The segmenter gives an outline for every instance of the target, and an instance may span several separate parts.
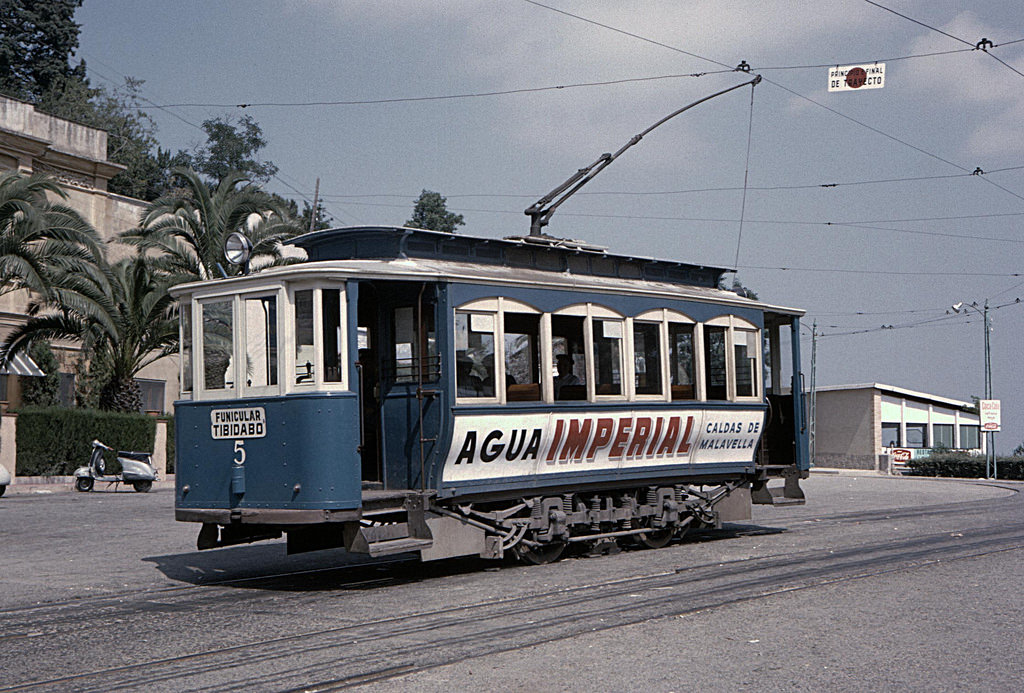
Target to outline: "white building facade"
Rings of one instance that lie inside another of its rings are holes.
[[[961,450],[973,454],[984,454],[985,440],[980,431],[980,417],[971,403],[880,383],[824,387],[817,389],[813,464],[825,467],[889,470],[893,462],[899,463],[930,454],[935,449]]]

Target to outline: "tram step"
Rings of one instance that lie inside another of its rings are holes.
[[[431,547],[433,543],[432,540],[407,537],[391,540],[374,542],[369,545],[369,552],[371,556],[376,557],[391,555],[422,550]]]

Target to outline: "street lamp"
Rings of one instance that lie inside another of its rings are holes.
[[[976,302],[969,304],[959,302],[950,307],[956,313],[967,313],[969,309],[974,311],[983,317],[984,327],[984,363],[985,391],[984,398],[988,400],[993,399],[990,348],[990,335],[989,302],[986,298],[983,309],[979,309]],[[997,477],[996,461],[994,447],[994,433],[989,430],[988,434],[986,456],[986,478]]]

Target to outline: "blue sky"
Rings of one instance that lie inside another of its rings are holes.
[[[82,25],[81,52],[95,83],[117,84],[126,74],[142,80],[164,148],[190,148],[204,139],[197,125],[209,117],[249,114],[259,122],[269,143],[263,155],[282,169],[270,190],[311,200],[317,176],[328,209],[338,224],[402,224],[422,188],[439,191],[466,220],[465,233],[497,238],[529,231],[523,209],[575,171],[683,105],[750,78],[725,69],[745,61],[767,80],[753,90],[743,88],[697,107],[649,134],[556,213],[548,232],[607,246],[614,251],[732,268],[767,301],[804,308],[819,325],[818,381],[822,384],[881,382],[966,400],[983,392],[981,318],[945,315],[952,303],[992,300],[994,394],[1004,401],[1004,428],[996,447],[1007,452],[1024,439],[1024,378],[1017,354],[1024,332],[1022,257],[1024,196],[1024,40],[1024,11],[1016,0],[893,0],[879,2],[920,24],[861,0],[634,2],[562,0],[396,0],[386,3],[317,0],[176,2],[143,0],[87,0],[76,16]],[[885,89],[828,93],[827,66],[886,61]],[[565,88],[460,98],[412,99],[558,87]],[[973,48],[984,37],[996,44],[988,53]]]

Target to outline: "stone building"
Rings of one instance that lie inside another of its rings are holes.
[[[137,225],[144,202],[108,192],[106,183],[124,167],[107,160],[107,132],[37,111],[33,105],[0,95],[0,171],[16,170],[26,174],[45,173],[57,179],[68,196],[65,203],[77,210],[109,244],[108,257],[113,261],[135,251],[114,241],[120,233]],[[146,367],[138,376],[142,390],[144,409],[149,412],[170,412],[178,391],[177,357],[168,357]],[[0,296],[0,340],[26,319],[25,311],[29,298],[27,292],[19,291]],[[53,344],[61,369],[61,398],[67,402],[73,399],[75,365],[80,356],[80,346],[70,343]],[[20,402],[19,377],[31,377],[31,366],[12,363],[0,377],[0,405],[17,406]]]

